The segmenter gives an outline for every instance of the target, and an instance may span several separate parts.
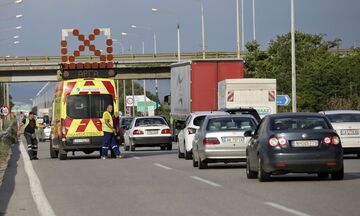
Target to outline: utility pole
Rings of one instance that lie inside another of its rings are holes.
[[[295,27],[294,10],[295,12],[294,5],[294,0],[291,0],[291,53],[292,71],[292,112],[297,112],[296,90],[296,67],[295,48]]]

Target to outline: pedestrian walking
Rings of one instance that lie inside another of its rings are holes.
[[[108,154],[109,146],[112,150],[116,156],[116,158],[121,158],[121,154],[119,149],[117,145],[116,144],[115,137],[116,133],[116,129],[114,126],[113,118],[111,113],[113,112],[113,107],[112,105],[108,105],[106,110],[103,114],[102,123],[102,129],[104,134],[103,143],[101,151],[101,159],[106,159]]]
[[[28,118],[25,118],[22,120],[18,129],[18,136],[20,136],[22,128],[24,128],[24,136],[26,140],[27,144],[27,148],[30,159],[31,160],[38,160],[37,154],[38,148],[38,142],[36,136],[36,130],[45,126],[39,125],[39,124],[36,120],[33,112],[29,112],[29,114]]]

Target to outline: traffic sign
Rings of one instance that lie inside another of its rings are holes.
[[[289,96],[287,95],[277,95],[277,100],[276,102],[278,106],[288,106],[290,104],[291,100]]]

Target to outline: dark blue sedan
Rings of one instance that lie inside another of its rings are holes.
[[[267,115],[258,126],[255,132],[248,131],[244,134],[252,137],[247,147],[247,178],[257,178],[262,182],[271,180],[271,175],[280,175],[290,173],[314,173],[318,174],[319,178],[328,178],[330,173],[333,180],[342,180],[344,175],[343,154],[340,138],[327,118],[323,115],[315,113],[280,113],[282,114]]]

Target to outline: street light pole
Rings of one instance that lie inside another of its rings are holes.
[[[152,12],[161,12],[175,16],[176,20],[177,32],[177,46],[178,58],[178,62],[182,61],[181,60],[180,42],[180,25],[179,20],[175,13],[174,13],[170,11],[160,11],[160,10],[156,8],[151,8]]]
[[[206,57],[205,50],[206,52],[205,39],[205,28],[204,24],[205,26],[204,21],[204,9],[203,0],[200,0],[201,8],[201,19],[202,35],[202,51],[203,59],[207,58]]]
[[[157,53],[157,44],[156,37],[156,33],[152,28],[148,27],[139,26],[135,25],[131,25],[131,28],[138,29],[142,29],[147,30],[153,32],[153,36],[154,50],[154,55],[158,54]]]
[[[132,116],[135,117],[135,104],[134,89],[134,80],[131,80],[132,88],[132,102],[133,100],[132,109]]]
[[[293,112],[297,112],[297,108],[296,91],[296,68],[295,49],[295,25],[294,10],[295,12],[294,0],[291,0],[291,53],[292,71],[292,110]]]
[[[252,5],[253,19],[253,39],[255,42],[256,38],[256,33],[255,18],[255,0],[252,0]]]
[[[242,43],[241,41],[242,51],[245,51],[245,43],[244,28],[244,0],[241,0],[241,33],[242,33],[241,37]]]
[[[144,111],[146,117],[147,114],[147,109],[146,94],[146,80],[143,80],[143,84],[144,94]]]
[[[239,0],[236,0],[236,21],[237,37],[237,58],[240,58],[240,35],[239,20]]]

